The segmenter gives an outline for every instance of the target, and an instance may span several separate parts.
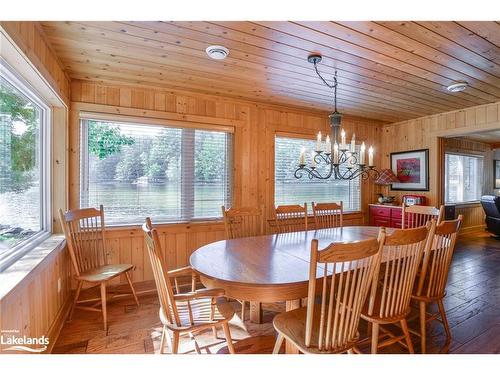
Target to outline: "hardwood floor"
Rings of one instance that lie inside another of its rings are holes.
[[[454,256],[444,303],[452,333],[452,341],[446,344],[443,326],[437,322],[433,322],[428,325],[428,353],[500,353],[500,315],[498,311],[500,304],[500,241],[490,238],[488,234],[481,232],[472,234],[459,238]],[[74,315],[73,321],[66,323],[53,349],[53,353],[153,353],[158,350],[161,330],[161,324],[158,317],[159,304],[156,296],[149,294],[140,297],[141,306],[137,309],[132,298],[111,302],[108,306],[108,336],[102,329],[101,314],[77,310]],[[284,304],[265,304],[263,325],[252,324],[247,320],[244,325],[237,316],[231,322],[231,330],[238,353],[270,353],[273,341],[271,336],[275,334],[272,324],[273,317],[279,311],[284,311]],[[197,335],[197,340],[203,352],[216,353],[226,353],[227,349],[221,330],[216,341],[210,330]],[[180,353],[194,353],[194,348],[188,337],[181,341]],[[393,345],[381,350],[382,353],[406,353],[405,349],[397,345]],[[419,338],[412,335],[413,344],[417,350],[420,346]],[[418,320],[410,321],[410,327],[418,329]],[[366,334],[366,327],[360,326],[361,335]],[[234,302],[235,309],[239,308],[239,302]],[[362,345],[361,349],[366,352],[367,348]]]

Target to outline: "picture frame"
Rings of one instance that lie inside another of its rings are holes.
[[[500,160],[494,160],[494,181],[494,189],[500,189]]]
[[[400,181],[401,182],[391,184],[391,190],[402,191],[429,191],[429,149],[420,149],[411,151],[395,152],[390,154],[391,164],[391,168]]]

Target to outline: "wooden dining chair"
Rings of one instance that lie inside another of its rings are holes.
[[[425,226],[428,221],[435,219],[437,224],[438,224],[443,220],[444,216],[444,207],[442,204],[439,209],[435,207],[431,206],[424,206],[416,205],[406,206],[403,202],[402,209],[402,229],[414,228],[422,226]]]
[[[343,203],[342,201],[339,203],[316,203],[312,202],[313,212],[314,217],[315,221],[315,229],[323,229],[328,228],[343,227]]]
[[[192,284],[193,290],[187,293],[175,293],[172,283],[173,277],[186,276],[192,277],[194,273],[190,267],[185,267],[180,269],[168,271],[167,266],[162,256],[163,252],[157,230],[152,225],[150,218],[147,218],[142,227],[152,268],[160,303],[159,315],[163,325],[159,353],[164,353],[165,342],[169,346],[173,354],[177,354],[181,335],[186,334],[193,340],[196,353],[202,354],[193,334],[211,328],[216,333],[216,328],[222,325],[229,352],[234,355],[234,348],[228,323],[234,315],[234,309],[226,302],[217,303],[217,298],[226,296],[223,289],[205,289],[195,290]]]
[[[419,308],[421,348],[422,353],[426,353],[426,323],[435,320],[439,320],[443,325],[449,342],[451,335],[443,303],[443,299],[446,294],[446,287],[449,269],[452,259],[457,237],[459,231],[464,217],[460,214],[457,220],[444,221],[437,225],[431,244],[426,250],[424,255],[423,264],[419,278],[411,298],[419,304]],[[431,303],[436,303],[438,307],[439,313],[427,316],[426,306]]]
[[[230,208],[226,210],[225,206],[222,206],[222,213],[225,226],[226,238],[230,239],[255,236],[264,235],[264,211],[263,207],[256,208],[252,207]]]
[[[378,348],[405,341],[409,352],[414,353],[406,318],[410,311],[411,296],[417,273],[418,268],[425,250],[429,243],[428,238],[432,238],[437,223],[433,220],[426,226],[409,229],[397,229],[391,234],[386,236],[381,258],[384,267],[380,268],[381,272],[373,279],[370,295],[361,315],[362,319],[368,322],[371,329],[371,354],[377,353]],[[379,326],[400,323],[403,334],[398,336]],[[389,338],[379,343],[379,333],[381,329]]]
[[[77,285],[71,310],[68,318],[70,322],[75,308],[94,311],[102,312],[105,332],[107,330],[107,302],[106,283],[112,279],[124,275],[130,287],[137,306],[140,305],[130,277],[130,272],[135,267],[131,264],[109,264],[106,246],[104,214],[103,206],[100,205],[99,210],[92,208],[83,208],[64,212],[60,208],[59,213],[60,219],[67,243]],[[100,300],[91,306],[79,306],[80,303],[87,302],[78,300],[84,283],[95,284],[100,284]],[[101,305],[100,310],[96,307]]]
[[[273,324],[278,333],[273,353],[278,354],[285,339],[296,347],[300,352],[318,354],[347,352],[351,353],[359,338],[358,327],[361,312],[370,289],[385,239],[385,229],[381,228],[378,239],[375,238],[351,243],[333,243],[321,250],[318,249],[318,240],[312,239],[309,277],[307,307],[305,307],[279,314],[273,319]],[[316,290],[321,291],[321,303],[316,303]],[[322,276],[318,281],[317,277],[318,267],[322,269]]]
[[[278,233],[285,233],[301,231],[308,231],[307,208],[307,204],[304,202],[304,206],[296,205],[280,205],[275,208],[275,220]]]
[[[225,227],[226,239],[231,239],[263,235],[264,233],[264,210],[262,206],[259,208],[250,207],[234,208],[225,209],[225,206],[222,206],[222,213]],[[243,322],[245,319],[245,315],[246,301],[242,300],[237,300],[241,305],[241,318]]]

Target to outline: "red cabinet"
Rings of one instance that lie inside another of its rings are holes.
[[[370,204],[369,209],[370,225],[375,226],[383,226],[388,227],[401,228],[402,224],[402,210],[401,206],[394,206],[384,205]]]

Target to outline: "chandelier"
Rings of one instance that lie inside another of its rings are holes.
[[[374,165],[374,150],[372,146],[367,149],[364,141],[357,149],[355,134],[353,134],[350,142],[346,143],[346,133],[344,129],[341,129],[341,122],[342,116],[337,109],[337,70],[333,78],[333,84],[328,83],[322,76],[318,70],[317,64],[323,59],[321,55],[313,54],[308,57],[308,61],[314,65],[315,72],[326,86],[334,91],[334,112],[329,115],[331,134],[326,136],[324,143],[320,132],[318,133],[315,150],[311,151],[310,162],[306,164],[306,148],[302,147],[299,158],[299,165],[294,174],[295,178],[299,179],[306,175],[311,179],[328,179],[332,177],[337,180],[351,180],[360,177],[365,180],[371,176],[377,178],[379,174]],[[365,156],[368,150],[368,157]]]

